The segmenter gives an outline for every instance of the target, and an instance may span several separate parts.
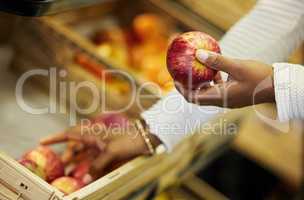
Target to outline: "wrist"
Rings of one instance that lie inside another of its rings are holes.
[[[274,70],[272,67],[271,80],[271,84],[270,88],[271,96],[271,102],[275,102],[275,93],[274,78]]]
[[[256,92],[254,96],[255,105],[257,103],[271,103],[275,102],[275,93],[274,84],[274,80],[273,75],[274,77],[273,68],[271,68],[271,70],[266,78],[259,83],[257,85],[254,92]]]

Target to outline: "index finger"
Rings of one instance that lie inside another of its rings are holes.
[[[55,144],[60,143],[67,142],[68,140],[72,140],[79,141],[80,139],[79,134],[80,130],[80,126],[78,124],[77,126],[69,128],[69,129],[63,132],[62,132],[48,136],[44,138],[40,141],[40,144],[45,145]]]
[[[54,135],[49,136],[45,138],[40,141],[40,144],[45,145],[55,144],[60,143],[66,142],[70,140],[77,141],[82,141],[82,137],[80,135],[72,133],[66,132],[62,132],[64,133],[58,133]]]
[[[69,140],[68,133],[64,132],[62,133],[58,133],[54,135],[48,136],[40,140],[40,144],[45,145],[55,144],[58,143],[67,142]]]

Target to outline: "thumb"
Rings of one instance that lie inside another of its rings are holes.
[[[236,60],[228,58],[214,52],[203,50],[205,49],[198,49],[196,52],[196,58],[202,63],[206,65],[206,66],[219,71],[223,71],[233,76],[234,75],[236,75],[236,73],[239,73],[240,65]]]

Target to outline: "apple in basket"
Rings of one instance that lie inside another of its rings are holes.
[[[202,32],[195,31],[191,32],[187,32],[180,35],[175,38],[170,45],[167,52],[167,67],[169,72],[174,80],[181,84],[186,88],[192,88],[194,89],[200,86],[200,84],[211,81],[213,80],[216,74],[216,71],[201,63],[197,60],[195,55],[197,49],[203,49],[217,53],[221,53],[219,45],[217,41],[209,35]]]
[[[74,178],[78,180],[81,180],[84,185],[87,185],[93,181],[93,178],[91,174],[90,175],[90,170],[92,163],[93,162],[89,160],[85,160],[76,165],[74,169],[72,170],[71,175]]]
[[[19,160],[19,163],[24,166],[35,174],[41,178],[45,180],[46,179],[45,174],[43,168],[37,165],[37,163],[31,160],[23,159],[23,158]]]
[[[57,178],[63,176],[64,174],[64,165],[61,160],[59,156],[50,148],[45,146],[38,146],[37,148],[32,150],[28,152],[23,155],[19,162],[21,164],[30,170],[34,173],[42,178],[48,182],[51,182]]]
[[[58,189],[58,190],[62,192],[66,195],[70,194],[80,189],[85,185],[82,181],[72,177],[64,176],[59,178],[58,178],[51,183],[51,185]]]
[[[107,113],[109,114],[104,114],[99,116],[92,119],[92,123],[99,123],[103,124],[107,127],[111,127],[112,128],[116,127],[125,128],[128,126],[129,120],[124,114],[116,113]]]

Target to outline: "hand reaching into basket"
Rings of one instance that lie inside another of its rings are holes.
[[[102,174],[104,171],[111,163],[124,161],[135,157],[141,155],[148,155],[149,151],[144,140],[135,128],[131,122],[127,127],[120,129],[116,127],[104,129],[103,131],[97,133],[89,131],[90,130],[88,127],[84,128],[78,125],[67,130],[61,133],[56,134],[43,139],[39,142],[43,145],[48,145],[68,142],[69,146],[64,154],[65,162],[69,162],[70,159],[73,159],[73,147],[71,148],[72,145],[75,145],[78,152],[85,149],[96,148],[99,150],[99,155],[97,155],[93,162],[91,167],[91,171],[95,174]],[[160,143],[156,136],[150,135],[151,140],[155,146]]]

